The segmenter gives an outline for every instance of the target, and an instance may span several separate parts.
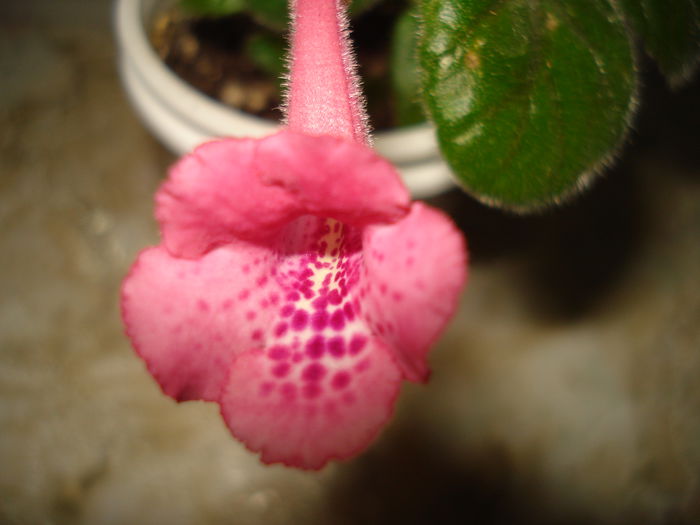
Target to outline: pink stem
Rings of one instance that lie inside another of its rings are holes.
[[[292,40],[289,87],[286,112],[287,125],[289,129],[315,135],[330,135],[365,143],[369,140],[364,104],[359,86],[355,63],[348,35],[344,0],[290,0],[290,8],[292,15]]]

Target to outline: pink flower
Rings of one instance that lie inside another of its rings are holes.
[[[393,167],[364,144],[367,134],[338,0],[297,0],[293,8],[295,22],[287,129],[264,139],[228,139],[206,143],[176,164],[155,199],[164,243],[141,252],[122,288],[122,313],[128,337],[165,393],[179,401],[198,399],[218,402],[229,430],[267,463],[277,462],[308,469],[319,469],[331,459],[349,458],[367,447],[390,416],[402,380],[427,380],[426,354],[453,313],[466,276],[466,255],[462,236],[443,214],[420,203],[412,204]]]

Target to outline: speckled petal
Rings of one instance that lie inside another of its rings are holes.
[[[327,350],[322,356],[305,355],[298,362],[294,352],[286,353],[274,349],[252,350],[239,355],[234,361],[229,379],[220,401],[223,416],[232,433],[253,451],[261,453],[262,460],[267,463],[280,463],[306,469],[319,469],[332,459],[344,459],[356,454],[370,443],[393,412],[393,406],[400,387],[401,375],[391,354],[381,341],[363,337],[363,343],[359,351],[338,357]]]
[[[122,290],[122,315],[128,336],[165,393],[180,401],[194,399],[217,400],[234,355],[244,349],[263,344],[270,317],[277,311],[280,294],[275,282],[267,278],[272,263],[269,251],[252,245],[241,244],[219,248],[196,260],[174,258],[162,247],[149,248],[141,253],[124,283]]]
[[[260,140],[246,139],[228,139],[206,143],[172,167],[169,178],[157,193],[157,215],[166,247],[176,256],[194,258],[215,247],[237,239],[266,242],[277,234],[280,228],[295,218],[307,214],[336,218],[351,224],[361,225],[377,222],[391,222],[403,216],[408,210],[409,196],[391,164],[377,155],[367,146],[332,137],[314,137],[285,130]]]
[[[393,349],[406,378],[413,381],[427,380],[428,370],[426,357],[430,347],[456,310],[459,294],[465,282],[467,269],[466,252],[463,236],[444,213],[420,203],[414,203],[407,217],[393,225],[368,227],[364,233],[363,250],[365,263],[363,312],[373,330]]]

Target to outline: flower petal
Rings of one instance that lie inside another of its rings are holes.
[[[156,196],[156,216],[160,224],[165,245],[172,254],[183,257],[196,257],[219,245],[238,239],[266,239],[275,234],[280,226],[290,220],[298,208],[293,198],[284,188],[263,183],[260,179],[256,164],[258,140],[232,138],[205,143],[183,158],[171,168],[169,178],[161,187]]]
[[[285,225],[296,217],[307,214],[333,217],[345,222],[360,226],[376,222],[394,222],[408,211],[409,195],[390,163],[375,154],[369,147],[333,137],[313,137],[285,130],[261,140],[243,139],[227,139],[202,145],[172,168],[169,179],[157,193],[157,214],[166,247],[175,255],[183,257],[196,257],[215,247],[237,239],[267,241]]]
[[[253,451],[260,452],[264,463],[278,463],[308,469],[319,469],[332,459],[344,459],[356,454],[370,443],[391,415],[401,380],[401,375],[389,351],[381,341],[364,336],[352,348],[352,342],[342,356],[335,355],[328,341],[323,355],[306,353],[300,360],[298,354],[284,354],[273,349],[247,351],[237,357],[232,364],[230,376],[220,402],[223,416],[232,433]]]
[[[124,283],[122,290],[122,315],[128,337],[166,394],[180,401],[194,399],[217,400],[234,356],[242,350],[264,344],[264,333],[278,307],[279,295],[274,281],[266,278],[273,263],[269,250],[241,243],[237,246],[222,247],[197,260],[173,258],[163,247],[150,248],[141,253]]]
[[[303,212],[323,217],[331,217],[355,226],[363,226],[374,223],[394,222],[406,214],[410,206],[410,195],[392,165],[365,145],[329,136],[311,136],[290,131],[282,131],[260,141],[257,165],[261,172],[261,180],[268,184],[284,187],[297,201]]]
[[[364,282],[369,284],[363,304],[363,313],[373,330],[385,339],[389,347],[395,349],[397,359],[406,378],[413,381],[425,381],[429,372],[426,361],[427,352],[456,309],[459,295],[466,279],[466,250],[463,237],[446,215],[421,203],[414,203],[408,216],[395,224],[366,228],[363,241],[365,268]]]

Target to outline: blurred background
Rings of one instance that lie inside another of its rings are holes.
[[[643,60],[642,106],[633,131],[615,164],[588,192],[559,210],[529,217],[517,217],[483,207],[456,189],[430,201],[450,213],[468,237],[472,259],[470,280],[457,315],[432,355],[433,375],[428,386],[405,385],[394,420],[364,455],[313,474],[263,465],[230,436],[212,403],[177,404],[163,395],[123,336],[117,305],[119,284],[138,250],[158,240],[152,213],[152,195],[174,158],[142,126],[125,97],[117,75],[110,0],[25,0],[0,2],[0,524],[357,524],[361,523],[582,524],[691,524],[700,522],[700,81],[672,93],[651,63]]]

